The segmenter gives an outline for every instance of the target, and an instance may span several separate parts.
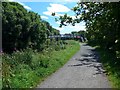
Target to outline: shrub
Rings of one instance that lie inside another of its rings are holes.
[[[74,43],[73,47],[71,48],[72,47],[68,44],[66,49],[57,51],[53,50],[51,49],[53,48],[48,48],[41,52],[37,52],[32,50],[33,49],[28,49],[21,51],[14,52],[14,53],[10,55],[9,54],[5,54],[2,56],[3,58],[2,66],[3,65],[2,73],[3,71],[2,76],[3,88],[28,88],[33,87],[40,81],[38,80],[42,80],[49,75],[54,72],[68,60],[71,56],[72,55],[77,51],[79,46],[78,43]],[[59,44],[61,43],[60,41]],[[67,52],[70,51],[69,53]]]

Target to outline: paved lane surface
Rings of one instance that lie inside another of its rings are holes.
[[[91,47],[86,44],[81,44],[80,52],[79,50],[65,65],[56,72],[50,76],[44,81],[39,85],[38,84],[38,88],[111,88],[110,84],[109,83],[102,67],[102,65],[103,64],[99,63],[99,58],[97,52],[95,52],[94,48]]]

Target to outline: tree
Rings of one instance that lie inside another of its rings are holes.
[[[24,9],[23,6],[17,3],[13,3],[9,2],[10,3],[4,2],[2,4],[3,11],[2,12],[2,40],[3,38],[2,42],[3,46],[3,51],[7,51],[10,52],[14,50],[15,47],[16,49],[17,45],[18,37],[20,37],[23,30],[23,26],[22,24],[26,25],[24,23],[24,19],[27,15],[25,14],[27,14],[27,10]],[[27,27],[26,27],[24,31],[25,31]]]
[[[61,22],[63,22],[60,25],[61,28],[63,24],[65,26],[66,23],[69,23],[73,25],[76,23],[79,23],[79,21],[83,21],[86,22],[87,35],[86,35],[88,38],[88,40],[93,42],[101,47],[102,47],[107,50],[113,53],[113,56],[117,57],[117,53],[115,52],[119,52],[120,54],[120,49],[118,45],[120,45],[120,16],[119,18],[120,14],[120,2],[89,2],[79,2],[81,3],[77,3],[77,5],[72,9],[75,13],[76,18],[75,19],[71,19],[66,13],[64,16],[61,16],[57,19]],[[119,56],[120,58],[120,55]]]
[[[59,31],[55,29],[46,21],[42,20],[38,14],[31,11],[27,11],[23,6],[18,3],[14,2],[3,2],[2,5],[3,10],[2,11],[2,41],[3,47],[2,47],[4,52],[10,53],[16,50],[20,50],[28,48],[27,47],[38,50],[39,51],[43,50],[45,47],[45,45],[47,37],[48,36],[52,34],[54,35],[58,35],[59,33]]]

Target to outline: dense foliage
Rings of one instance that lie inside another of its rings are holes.
[[[116,58],[120,58],[120,16],[120,2],[103,2],[105,3],[100,2],[96,3],[97,2],[82,2],[78,3],[77,4],[72,10],[76,13],[76,17],[77,18],[73,19],[69,16],[66,13],[64,16],[60,16],[60,18],[58,20],[61,22],[60,27],[62,27],[62,25],[67,25],[67,23],[69,23],[73,25],[75,25],[75,23],[79,23],[80,21],[84,21],[86,24],[86,30],[88,41],[100,46],[106,50],[107,50],[112,53],[116,60],[118,59]],[[115,61],[114,59],[113,61]],[[120,60],[119,61],[116,62],[119,62]]]
[[[86,23],[86,25],[88,33],[88,39],[96,44],[100,45],[102,47],[106,50],[110,51],[112,54],[113,52],[113,54],[115,58],[119,58],[120,56],[118,54],[120,51],[120,47],[119,49],[120,43],[120,31],[119,33],[120,27],[120,17],[119,19],[120,13],[119,14],[120,10],[119,8],[120,4],[120,3],[115,2],[113,3],[87,3],[81,4],[82,9],[83,9],[81,17]]]
[[[2,11],[2,36],[3,51],[9,53],[13,52],[14,51],[24,49],[28,47],[35,49],[39,51],[43,50],[45,48],[45,44],[47,37],[50,33],[53,34],[59,34],[58,30],[52,28],[48,22],[41,20],[40,15],[31,11],[27,11],[23,6],[18,3],[14,2],[3,2],[2,5],[3,10]]]

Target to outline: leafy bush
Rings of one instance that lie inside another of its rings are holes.
[[[57,30],[52,27],[48,22],[41,20],[40,15],[31,11],[27,11],[22,5],[16,2],[2,2],[2,34],[3,37],[1,38],[3,39],[2,42],[3,45],[2,50],[7,53],[12,53],[13,51],[27,49],[25,48],[29,47],[35,50],[42,51],[44,48],[45,50],[46,44],[45,46],[46,39],[50,33],[53,34],[57,31]],[[57,34],[59,34],[58,32]]]
[[[20,73],[16,73],[14,77],[11,77],[11,81],[12,81],[10,84],[12,88],[22,88],[20,87],[24,88],[28,88],[33,87],[35,81],[36,82],[37,82],[39,78],[38,77],[33,71],[26,69],[22,68]]]

